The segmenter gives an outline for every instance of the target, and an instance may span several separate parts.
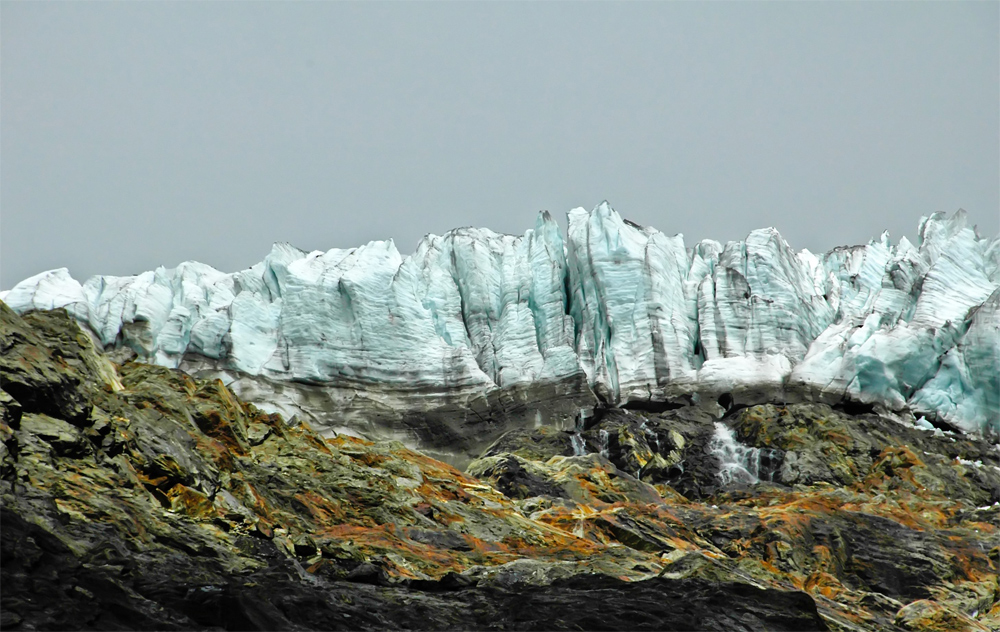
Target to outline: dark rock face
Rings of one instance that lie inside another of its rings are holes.
[[[862,484],[873,477],[894,481],[893,486],[911,490],[928,489],[941,494],[951,494],[980,506],[1000,502],[1000,451],[985,440],[959,434],[924,430],[898,423],[875,414],[850,415],[821,404],[799,404],[792,406],[761,405],[744,409],[735,421],[736,434],[742,440],[754,445],[781,450],[784,456],[775,481],[791,485],[825,483],[842,486]]]
[[[216,561],[174,555],[173,559],[144,558],[111,539],[104,548],[79,559],[54,535],[6,510],[3,515],[4,629],[153,629],[176,630],[207,629],[244,630],[310,629],[335,630],[430,629],[555,630],[826,630],[812,599],[803,593],[761,589],[738,583],[719,583],[696,579],[626,582],[603,575],[581,575],[540,586],[507,582],[502,578],[476,584],[454,573],[437,580],[390,583],[384,571],[371,564],[362,564],[340,581],[316,573],[303,578],[303,571],[266,539],[258,543],[258,555],[268,566],[249,573],[234,576]]]
[[[415,388],[339,378],[334,382],[315,384],[275,380],[234,372],[223,363],[195,354],[187,354],[180,367],[195,377],[213,380],[223,374],[234,376],[229,388],[244,401],[260,403],[269,410],[279,410],[289,419],[295,417],[308,421],[316,430],[343,432],[380,440],[398,440],[461,469],[507,431],[531,431],[541,425],[546,430],[572,430],[580,410],[591,411],[598,402],[583,373],[558,380],[505,387],[483,393],[479,387],[464,392],[449,385],[436,389]]]
[[[722,484],[718,459],[708,451],[714,420],[697,410],[607,411],[583,433],[595,461],[620,488],[622,480],[654,488],[669,504],[669,517],[623,507],[607,492],[583,496],[567,475],[566,464],[576,459],[520,433],[511,433],[496,443],[517,456],[517,470],[559,486],[560,495],[536,490],[545,500],[526,498],[523,505],[570,529],[575,525],[590,538],[606,538],[642,551],[680,551],[678,540],[717,550],[757,579],[776,573],[820,598],[820,611],[825,612],[825,598],[856,608],[853,624],[882,630],[905,620],[911,629],[978,629],[997,620],[999,589],[995,580],[1000,563],[996,489],[1000,479],[1000,451],[982,439],[923,430],[871,413],[856,416],[817,403],[786,406],[763,405],[733,409],[724,420],[746,446],[756,448],[761,482],[752,486]],[[502,453],[473,462],[468,471],[501,487],[497,470],[505,470]],[[580,510],[573,500],[592,508],[610,500],[615,508],[573,521]],[[724,564],[709,575],[721,579],[740,572]],[[956,627],[919,627],[932,620],[962,623]],[[906,610],[902,607],[923,600],[931,605]],[[695,557],[698,577],[707,571],[700,559]],[[678,561],[668,566],[690,572],[689,565]],[[636,500],[640,491],[636,487],[625,495]],[[754,568],[750,561],[759,560],[763,566]],[[653,468],[667,476],[652,475]]]
[[[501,436],[464,473],[395,442],[374,443],[342,435],[327,440],[305,423],[288,423],[239,400],[222,383],[138,363],[113,364],[63,312],[14,315],[0,302],[0,628],[5,629],[444,629],[881,630],[988,630],[1000,620],[1000,508],[992,506],[1000,486],[1000,452],[982,440],[914,429],[874,414],[854,415],[813,404],[732,409],[727,420],[743,443],[762,449],[773,480],[755,485],[727,486],[718,478],[718,459],[707,451],[716,417],[694,406],[656,410],[604,410],[580,433],[589,453],[576,457],[569,428],[525,427]]]
[[[94,385],[88,382],[89,373],[101,373],[99,357],[81,350],[93,348],[86,335],[78,329],[60,328],[58,347],[54,349],[43,345],[34,344],[37,339],[31,328],[18,319],[6,318],[4,334],[0,344],[0,369],[3,375],[4,402],[11,401],[18,412],[12,414],[19,418],[22,412],[45,414],[77,424],[85,424],[91,409],[87,390]],[[58,314],[41,312],[33,315],[32,320],[44,325],[60,320]]]
[[[551,427],[544,426],[533,429],[519,429],[506,432],[483,452],[479,457],[487,457],[507,453],[518,455],[527,459],[543,461],[554,455],[571,456],[574,452],[570,431],[561,430]]]
[[[530,591],[508,590],[490,590],[490,605],[495,608],[503,629],[538,630],[719,630],[822,630],[826,628],[815,609],[815,603],[804,593],[764,590],[740,583],[719,583],[695,579],[670,580],[656,579],[629,583],[604,576],[576,576]]]
[[[631,473],[642,480],[652,484],[666,484],[689,498],[696,499],[710,496],[720,489],[721,482],[717,475],[719,468],[719,462],[708,453],[715,417],[705,410],[697,407],[670,409],[658,412],[647,412],[631,410],[610,410],[601,415],[599,422],[584,432],[589,447],[595,451],[604,453],[620,470]]]

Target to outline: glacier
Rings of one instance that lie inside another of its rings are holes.
[[[967,432],[1000,433],[1000,238],[980,238],[963,211],[921,218],[916,245],[904,238],[893,244],[886,233],[864,245],[836,248],[822,255],[793,250],[773,227],[724,245],[708,239],[688,247],[682,238],[625,220],[605,202],[591,210],[571,209],[565,236],[548,212],[540,212],[534,227],[518,237],[470,227],[425,237],[410,256],[402,256],[390,239],[354,248],[307,252],[279,242],[258,265],[232,274],[193,261],[128,277],[95,276],[80,284],[63,268],[32,276],[0,296],[16,312],[64,307],[107,348],[128,348],[144,361],[223,378],[243,397],[286,414],[306,415],[329,429],[392,436],[414,442],[470,442],[493,435],[498,418],[517,417],[524,424],[553,423],[571,430],[598,405],[653,407],[699,402],[730,405],[768,400],[863,404],[924,417]],[[433,415],[461,417],[461,424],[433,425]]]

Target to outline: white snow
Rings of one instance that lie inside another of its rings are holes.
[[[475,393],[584,376],[594,392],[609,402],[657,401],[694,388],[714,394],[741,390],[782,396],[797,392],[833,401],[849,398],[944,420],[968,431],[1000,430],[1000,238],[982,239],[967,225],[964,212],[923,218],[916,246],[905,239],[893,246],[887,234],[862,246],[838,248],[822,255],[793,251],[774,229],[755,230],[742,242],[703,241],[687,249],[682,238],[630,223],[604,202],[593,210],[573,209],[565,239],[548,213],[540,213],[535,228],[518,237],[470,227],[423,239],[412,256],[402,257],[392,241],[372,242],[358,248],[309,253],[278,243],[259,265],[230,275],[194,261],[129,277],[97,276],[80,285],[63,267],[28,278],[0,296],[16,312],[64,307],[109,345],[130,346],[144,360],[173,367],[196,355],[212,359],[223,369],[272,379],[362,388],[371,385],[415,392]]]

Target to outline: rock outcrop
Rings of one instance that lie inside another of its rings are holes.
[[[1000,619],[1000,451],[981,438],[927,428],[872,412],[857,414],[819,404],[732,406],[720,422],[720,409],[691,406],[655,411],[600,407],[576,425],[519,429],[499,438],[463,472],[396,442],[373,442],[346,435],[325,437],[303,421],[288,420],[244,402],[218,380],[199,380],[181,371],[106,355],[64,310],[16,315],[0,302],[0,553],[0,627],[6,629],[567,629],[768,630],[995,629]],[[725,459],[755,475],[724,480],[718,476]],[[742,448],[735,453],[718,450],[719,423]]]

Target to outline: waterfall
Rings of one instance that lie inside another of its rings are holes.
[[[582,456],[586,455],[586,446],[581,434],[584,428],[585,420],[587,411],[581,409],[575,420],[575,428],[573,432],[570,436],[574,456]]]
[[[651,447],[655,446],[654,453],[660,453],[661,451],[659,437],[657,433],[647,427],[648,420],[643,420],[639,427],[643,434],[646,438],[647,442]],[[649,443],[651,439],[653,443]]]
[[[727,486],[735,483],[748,484],[755,484],[759,482],[760,449],[746,446],[738,443],[732,430],[725,424],[721,422],[715,422],[715,430],[713,436],[708,445],[708,452],[718,457],[720,464],[720,469],[717,475],[723,484]]]
[[[609,459],[609,434],[606,429],[602,429],[599,431],[600,445],[600,453],[603,458]]]

